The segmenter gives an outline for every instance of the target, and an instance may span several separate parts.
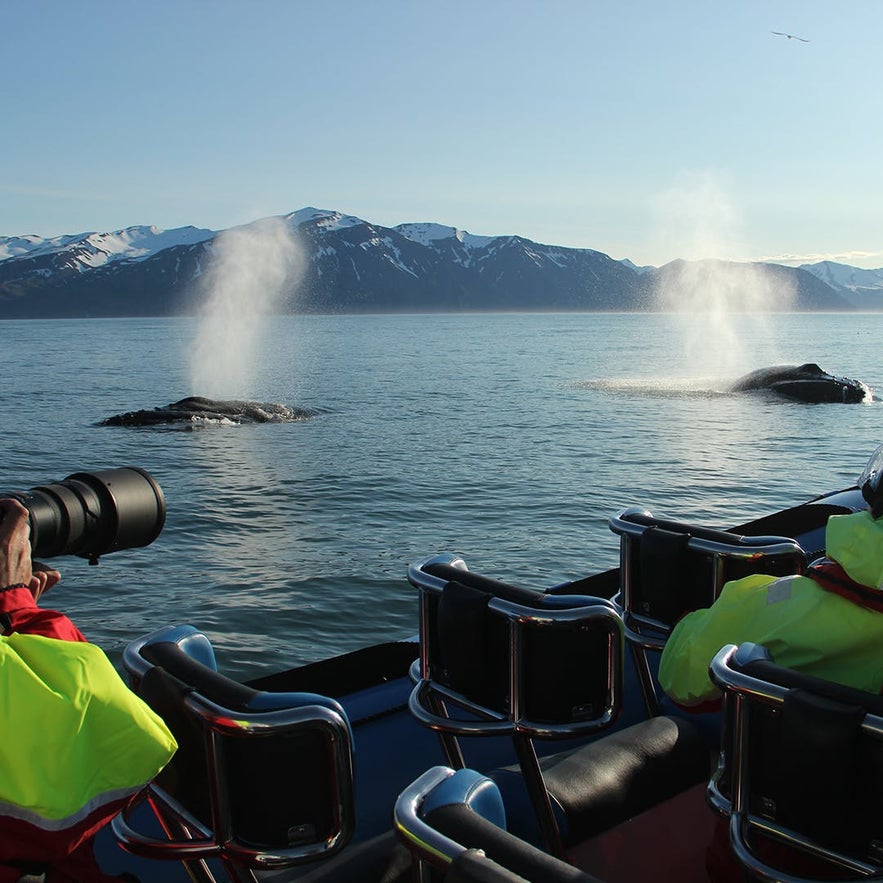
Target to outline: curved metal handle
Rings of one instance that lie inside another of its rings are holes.
[[[126,805],[111,821],[111,826],[114,836],[123,848],[135,855],[151,858],[186,860],[216,857],[221,854],[221,847],[215,841],[192,839],[163,839],[146,834],[133,828],[129,818],[132,811],[147,795],[143,792]]]
[[[828,883],[838,883],[834,878],[818,878],[792,875],[768,864],[758,858],[749,846],[743,829],[748,822],[743,813],[732,812],[729,824],[729,834],[731,846],[738,860],[750,873],[766,883],[814,883],[823,879]],[[883,877],[880,873],[864,876],[872,866],[857,862],[850,864],[857,874],[862,874],[860,879],[870,881],[882,881]],[[857,878],[853,875],[847,878],[840,878],[839,883],[855,883]]]
[[[516,728],[511,720],[464,720],[445,717],[431,710],[429,706],[429,695],[433,688],[429,681],[420,678],[410,695],[408,703],[410,712],[419,722],[433,730],[458,735],[482,736],[487,735],[505,735],[514,733]],[[437,699],[447,698],[442,694],[437,694]]]

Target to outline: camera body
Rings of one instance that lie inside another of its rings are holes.
[[[124,467],[102,471],[75,473],[60,481],[33,488],[28,491],[0,492],[0,498],[15,498],[28,509],[30,520],[30,537],[32,556],[39,559],[71,554],[87,558],[91,564],[97,564],[101,555],[125,549],[149,545],[158,537],[165,523],[166,507],[162,489],[149,473],[136,467]]]

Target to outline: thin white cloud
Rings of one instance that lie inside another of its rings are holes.
[[[754,258],[755,262],[774,263],[792,266],[817,263],[824,261],[829,261],[852,266],[862,266],[875,268],[883,264],[883,251],[870,252],[870,251],[853,250],[848,252],[829,253],[785,254],[765,256]]]

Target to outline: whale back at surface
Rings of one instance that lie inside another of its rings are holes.
[[[754,370],[738,379],[731,387],[731,391],[743,391],[769,388],[773,383],[806,380],[817,380],[834,379],[814,363],[806,363],[800,366],[786,365],[774,366]]]
[[[100,425],[121,426],[148,426],[168,424],[205,422],[252,423],[289,422],[315,417],[316,411],[291,407],[285,404],[243,400],[216,400],[193,395],[161,407],[125,412],[100,421]]]
[[[841,403],[855,403],[864,401],[868,394],[867,388],[861,382],[845,377],[837,377],[826,372],[816,363],[806,363],[799,366],[784,365],[758,369],[745,375],[730,386],[730,392],[739,392],[759,390],[767,390],[791,399],[814,403],[834,402]]]

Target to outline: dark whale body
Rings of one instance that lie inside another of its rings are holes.
[[[293,408],[283,404],[241,400],[215,400],[202,397],[188,397],[162,407],[126,412],[102,420],[99,425],[116,426],[147,426],[171,424],[193,423],[201,421],[229,422],[238,424],[247,423],[291,422],[315,416],[316,412],[308,409]]]
[[[815,362],[797,366],[776,366],[759,369],[743,376],[730,387],[730,392],[769,391],[793,400],[814,403],[859,403],[871,398],[870,392],[864,384],[850,378],[838,377],[826,373]]]

